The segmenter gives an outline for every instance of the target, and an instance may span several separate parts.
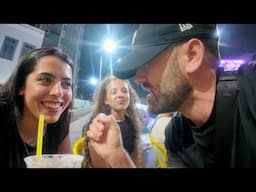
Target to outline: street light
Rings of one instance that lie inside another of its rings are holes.
[[[109,56],[110,70],[111,75],[112,73],[112,60],[111,53],[113,53],[114,52],[116,47],[116,43],[111,39],[107,39],[104,41],[103,48],[107,53],[108,51],[110,58]],[[101,82],[102,76],[102,66],[103,60],[102,55],[100,55],[100,59],[99,74],[99,79]]]
[[[97,85],[98,82],[97,78],[93,77],[91,77],[90,76],[89,83],[94,86]]]
[[[116,44],[113,40],[109,39],[106,39],[104,43],[104,48],[107,52],[111,53],[114,52],[115,48],[116,48]]]

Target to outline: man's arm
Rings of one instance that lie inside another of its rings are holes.
[[[134,163],[127,152],[126,151],[123,146],[121,134],[120,129],[114,118],[110,115],[108,116],[104,114],[98,114],[93,120],[91,124],[89,126],[89,130],[87,131],[87,135],[90,139],[90,144],[93,148],[96,153],[110,165],[110,167],[117,168],[134,168],[136,167]]]

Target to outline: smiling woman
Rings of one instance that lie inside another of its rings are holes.
[[[6,83],[0,88],[0,113],[1,127],[0,150],[1,154],[0,161],[0,166],[5,167],[25,167],[24,157],[34,154],[37,140],[37,128],[39,115],[44,113],[45,123],[43,142],[43,153],[71,153],[71,149],[69,137],[69,131],[70,115],[69,110],[72,109],[72,80],[73,72],[72,61],[69,56],[64,53],[60,50],[55,48],[41,48],[33,50],[22,58],[16,69]]]

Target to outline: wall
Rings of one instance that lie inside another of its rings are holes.
[[[37,48],[41,47],[45,32],[41,30],[30,25],[24,24],[0,24],[0,50],[2,49],[3,43],[6,36],[16,39],[18,42],[17,46],[15,50],[14,56],[12,60],[5,59],[1,57],[0,58],[0,84],[3,84],[9,77],[12,72],[16,66],[20,57],[21,50],[24,42],[33,45]]]

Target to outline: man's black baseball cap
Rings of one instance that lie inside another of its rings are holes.
[[[138,29],[134,32],[130,53],[123,58],[114,64],[113,68],[113,72],[116,77],[126,79],[135,76],[137,68],[153,59],[153,58],[159,54],[171,44],[182,41],[192,38],[211,39],[216,39],[218,42],[217,25],[215,24],[141,24]]]

